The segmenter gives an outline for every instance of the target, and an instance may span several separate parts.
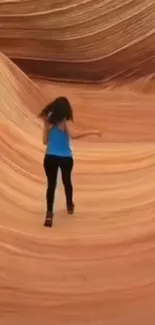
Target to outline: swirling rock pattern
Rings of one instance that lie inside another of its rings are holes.
[[[30,75],[48,78],[81,81],[104,81],[145,76],[154,73],[155,59],[155,0],[63,0],[39,0],[17,1],[0,1],[0,50],[15,61],[24,71]]]
[[[153,110],[154,96],[135,93],[124,88],[104,91],[98,87],[60,85],[41,82],[36,84],[29,79],[2,54],[0,60],[1,85],[0,110],[1,133],[0,138],[0,177],[1,181],[0,192],[0,312],[1,324],[6,325],[42,325],[46,324],[69,325],[140,325],[154,325],[155,319],[154,300],[155,292],[155,145],[153,141],[155,136],[153,124],[155,114]],[[100,127],[103,131],[103,139],[90,138],[82,141],[72,143],[76,159],[74,177],[76,204],[76,212],[74,217],[67,216],[64,207],[64,196],[61,183],[58,184],[56,203],[56,215],[53,229],[46,229],[42,226],[44,215],[45,180],[41,163],[44,152],[41,142],[41,127],[35,116],[51,95],[57,96],[61,92],[69,97],[73,105],[77,122],[81,128]]]

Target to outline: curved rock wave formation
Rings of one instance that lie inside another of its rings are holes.
[[[106,90],[84,86],[49,84],[42,81],[33,82],[5,57],[1,54],[0,59],[1,84],[0,109],[1,132],[0,137],[0,258],[0,318],[3,325],[21,324],[40,325],[46,324],[69,325],[130,325],[132,320],[132,325],[154,325],[155,315],[154,305],[155,287],[155,184],[154,180],[155,170],[155,145],[153,141],[155,136],[153,125],[155,114],[153,110],[154,96],[135,93],[128,89]],[[76,209],[75,216],[66,216],[63,188],[59,180],[56,198],[56,211],[53,230],[43,228],[44,213],[45,181],[42,165],[44,150],[41,144],[41,129],[35,115],[49,99],[52,94],[55,98],[61,91],[71,100],[75,113],[75,119],[81,128],[100,128],[103,132],[103,139],[91,138],[71,144],[76,157],[74,175]]]
[[[142,77],[154,73],[155,59],[155,4],[154,0],[87,0],[66,0],[60,1],[40,0],[20,1],[0,1],[0,48],[2,52],[11,58],[29,75],[53,79],[93,82],[100,82],[112,80],[121,80]]]

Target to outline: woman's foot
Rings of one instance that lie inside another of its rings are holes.
[[[73,214],[74,212],[75,206],[76,205],[72,204],[67,206],[67,210],[68,214]]]
[[[44,224],[45,227],[52,227],[53,225],[53,216],[54,216],[53,212],[48,211],[46,214],[46,216]]]

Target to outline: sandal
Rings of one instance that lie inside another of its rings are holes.
[[[53,213],[48,211],[46,215],[46,216],[44,224],[45,227],[52,227],[53,225],[53,218],[54,214]]]
[[[67,206],[67,210],[68,214],[74,214],[75,205],[73,204],[69,206]]]

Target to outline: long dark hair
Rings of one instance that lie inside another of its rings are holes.
[[[59,97],[54,100],[54,101],[50,103],[43,109],[39,115],[40,119],[41,118],[47,119],[49,123],[55,125],[61,122],[65,119],[73,121],[73,115],[72,108],[67,98],[65,97]]]

